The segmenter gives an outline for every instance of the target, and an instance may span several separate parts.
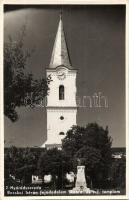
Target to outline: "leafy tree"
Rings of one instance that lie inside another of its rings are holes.
[[[16,172],[16,161],[18,150],[16,147],[13,146],[7,149],[5,149],[4,164],[5,169],[4,174],[5,172],[5,178],[9,178],[9,176],[10,174],[15,176]]]
[[[62,151],[55,148],[54,149],[46,150],[43,154],[42,152],[40,159],[39,157],[38,168],[39,174],[42,178],[43,180],[44,175],[51,174],[52,176],[53,186],[59,188],[63,187],[63,181],[65,176],[67,172],[69,172],[71,168],[71,164],[69,158],[69,156],[65,154],[66,153]]]
[[[20,182],[25,183],[31,183],[31,177],[34,172],[37,168],[37,158],[36,158],[34,153],[32,152],[30,148],[17,148],[13,146],[9,148],[5,151],[5,179],[9,178],[9,176],[10,174],[14,176],[15,178],[20,180]]]
[[[108,177],[108,174],[109,168],[111,164],[111,148],[112,140],[108,132],[108,127],[105,128],[107,129],[104,129],[96,123],[91,123],[86,126],[87,127],[74,126],[67,132],[66,136],[63,140],[62,145],[63,149],[66,153],[70,155],[74,162],[74,164],[76,167],[78,158],[81,162],[82,165],[83,163],[86,167],[86,173],[90,178],[94,187],[106,187],[106,181]]]
[[[117,188],[121,189],[125,189],[126,177],[126,160],[124,155],[121,155],[123,156],[119,159],[113,159],[111,167],[110,172],[111,186],[116,189]]]
[[[22,182],[23,183],[31,183],[31,179],[32,175],[36,169],[37,167],[36,157],[34,155],[30,148],[29,148],[22,149],[22,155],[19,161],[19,163],[16,163],[20,165],[17,165],[16,173],[16,177],[20,179]],[[17,158],[18,160],[18,157]]]
[[[16,111],[16,107],[22,106],[28,104],[33,104],[33,105],[40,100],[41,100],[48,94],[48,90],[49,90],[48,86],[51,80],[50,76],[46,79],[42,78],[38,80],[34,79],[32,74],[28,73],[26,73],[25,69],[27,65],[27,62],[30,57],[32,53],[32,51],[25,51],[24,48],[25,28],[27,27],[23,27],[18,37],[17,41],[13,41],[12,37],[9,37],[8,42],[4,42],[4,113],[10,120],[14,122],[18,119],[18,115]],[[28,96],[30,97],[30,103],[29,101],[25,102],[25,99],[29,97]]]

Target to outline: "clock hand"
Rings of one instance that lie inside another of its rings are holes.
[[[64,75],[64,73],[62,74],[58,74],[58,76],[60,76]]]

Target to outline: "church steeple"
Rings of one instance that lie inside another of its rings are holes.
[[[68,52],[67,44],[66,43],[65,36],[63,28],[62,13],[60,13],[60,18],[58,27],[55,41],[54,45],[51,59],[50,63],[49,68],[55,68],[61,65],[63,65],[69,68],[70,69],[72,69]]]
[[[66,135],[67,131],[74,125],[76,125],[77,106],[76,99],[76,93],[77,89],[76,86],[76,82],[77,70],[72,68],[69,57],[68,52],[63,26],[62,14],[60,14],[60,18],[56,36],[49,68],[46,69],[46,77],[50,76],[52,80],[49,85],[49,94],[47,97],[47,105],[46,109],[47,115],[47,139],[45,143],[43,144],[47,149],[56,147],[60,149],[62,145],[62,140]]]

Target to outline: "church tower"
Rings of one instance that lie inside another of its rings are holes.
[[[58,149],[61,148],[62,139],[66,136],[66,132],[74,125],[76,125],[76,116],[77,112],[76,97],[76,78],[77,70],[74,69],[71,64],[70,61],[69,55],[65,38],[63,27],[62,17],[60,15],[60,18],[56,36],[52,54],[50,64],[48,68],[47,67],[46,72],[47,78],[50,74],[52,80],[50,83],[49,88],[50,88],[48,97],[47,98],[47,109],[46,107],[47,115],[47,140],[44,144],[46,148],[50,148],[57,147]]]

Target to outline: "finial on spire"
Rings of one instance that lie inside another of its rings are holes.
[[[61,65],[63,65],[69,68],[69,69],[73,69],[72,68],[70,61],[68,50],[67,46],[64,32],[63,25],[62,15],[63,7],[61,7],[60,10],[60,18],[57,31],[56,37],[52,53],[52,55],[49,67],[51,68],[55,68]]]
[[[60,14],[60,19],[62,19],[63,11],[63,9],[61,5]]]

